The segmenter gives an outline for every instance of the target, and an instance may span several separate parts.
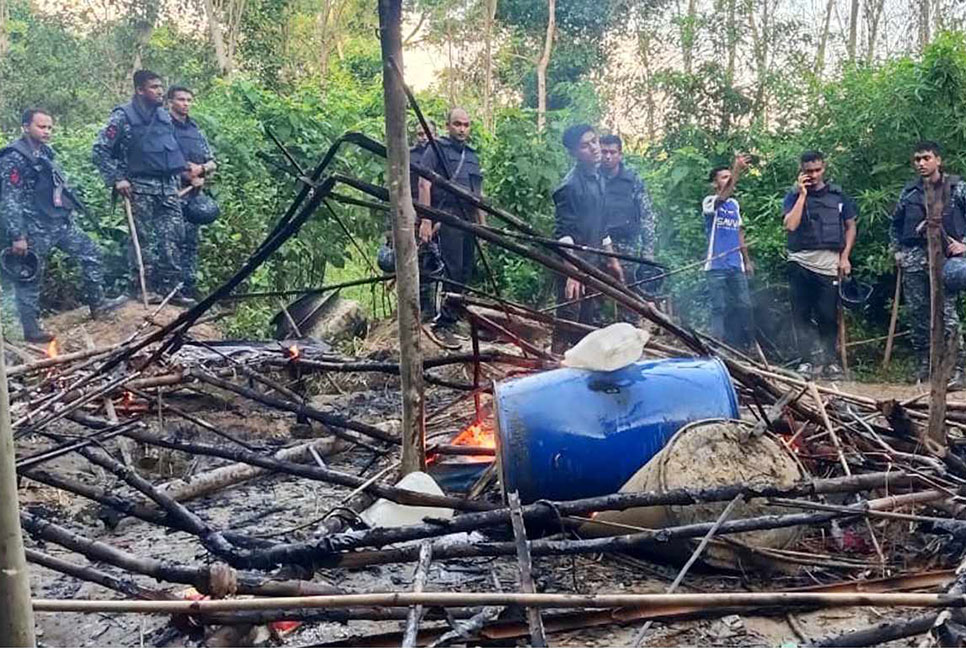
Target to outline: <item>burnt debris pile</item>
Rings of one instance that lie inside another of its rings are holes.
[[[83,594],[35,600],[36,611],[154,613],[149,640],[161,646],[181,635],[219,634],[225,642],[247,642],[263,627],[276,640],[296,627],[305,642],[363,645],[447,645],[523,639],[546,646],[548,634],[593,627],[624,628],[624,642],[662,641],[652,622],[739,618],[753,614],[783,615],[830,607],[878,606],[930,609],[836,637],[814,632],[806,640],[827,645],[863,645],[930,632],[942,641],[961,640],[966,548],[961,489],[966,482],[966,462],[961,454],[966,407],[950,403],[941,421],[930,424],[928,395],[882,400],[819,385],[733,352],[675,322],[570,247],[545,238],[522,220],[423,168],[412,169],[491,215],[501,226],[481,226],[417,204],[421,216],[472,232],[480,240],[572,277],[651,323],[642,361],[607,374],[564,368],[545,343],[553,326],[581,335],[594,329],[481,291],[445,296],[471,325],[471,344],[426,358],[427,473],[398,475],[398,360],[382,350],[350,358],[311,338],[268,343],[206,340],[195,329],[261,265],[329,201],[389,210],[386,189],[330,170],[346,143],[385,157],[383,144],[353,132],[342,137],[301,184],[297,198],[241,269],[200,303],[162,325],[150,315],[118,344],[83,343],[76,349],[6,349],[29,561],[96,587]],[[717,383],[673,383],[690,370]]]

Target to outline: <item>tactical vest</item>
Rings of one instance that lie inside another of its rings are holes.
[[[844,225],[842,221],[842,211],[845,207],[845,197],[841,188],[836,185],[828,184],[825,191],[817,193],[808,192],[800,226],[794,231],[788,233],[787,246],[790,251],[817,250],[842,250],[845,245]]]
[[[476,195],[481,195],[483,177],[478,157],[474,149],[467,145],[460,145],[445,137],[441,137],[437,140],[453,182],[467,188]],[[460,216],[471,218],[474,208],[469,202],[461,201],[453,194],[440,187],[434,187],[432,194],[432,206]],[[436,160],[434,152],[433,157],[436,168],[440,166]]]
[[[127,170],[129,177],[143,177],[166,178],[180,173],[186,166],[185,157],[176,138],[170,114],[160,106],[156,108],[149,120],[144,119],[134,104],[131,102],[121,107],[131,127],[131,140],[129,144]]]
[[[639,232],[641,224],[639,207],[635,200],[635,185],[634,178],[622,167],[618,175],[606,180],[605,204],[606,208],[606,226],[608,231],[621,236],[632,238]]]
[[[903,213],[900,234],[900,244],[914,246],[925,245],[926,239],[926,228],[919,225],[926,219],[925,188],[917,181],[906,186],[902,203]],[[951,196],[944,205],[942,216],[943,227],[947,235],[961,242],[966,234],[966,221],[963,214],[957,212]],[[950,175],[943,179],[948,180],[951,188],[963,180],[958,176]]]
[[[208,158],[203,136],[195,123],[188,118],[184,123],[179,123],[172,119],[175,138],[179,145],[182,153],[186,161],[192,163],[201,165],[207,162]]]
[[[37,214],[52,220],[67,219],[72,211],[83,207],[66,185],[66,180],[58,165],[47,157],[35,155],[30,145],[23,137],[0,150],[0,158],[14,150],[26,159],[28,177],[23,180],[32,186],[32,207]],[[55,199],[55,191],[60,192],[59,205]]]

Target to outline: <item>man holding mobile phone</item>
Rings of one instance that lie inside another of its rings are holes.
[[[787,234],[789,291],[792,313],[801,359],[798,372],[810,378],[820,376],[832,379],[841,378],[842,370],[836,361],[837,320],[839,304],[838,279],[851,274],[850,255],[855,243],[857,208],[854,201],[839,186],[825,182],[826,162],[820,151],[807,151],[800,156],[799,175],[795,186],[786,194],[783,205],[783,223]]]

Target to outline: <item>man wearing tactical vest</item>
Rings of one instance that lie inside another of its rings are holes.
[[[917,180],[908,183],[901,192],[893,214],[890,232],[890,240],[895,253],[896,262],[902,271],[902,289],[911,318],[911,341],[918,360],[916,380],[928,381],[930,370],[929,358],[930,336],[929,327],[931,307],[929,268],[925,227],[926,215],[925,182],[933,183],[936,197],[942,197],[944,204],[942,216],[942,233],[948,266],[958,265],[951,260],[962,258],[966,250],[963,240],[966,235],[966,184],[957,176],[947,174],[942,170],[941,145],[931,141],[924,141],[915,145],[911,161],[919,176]],[[944,316],[946,337],[959,335],[959,320],[956,306],[957,293],[948,289],[944,295]],[[953,387],[960,388],[964,387],[963,362],[963,350],[960,342],[959,357],[951,382]]]
[[[207,180],[217,167],[213,154],[207,139],[190,116],[190,111],[194,96],[191,90],[183,86],[176,85],[169,88],[167,97],[175,135],[186,161],[186,169],[182,174],[182,184],[184,188],[191,187],[191,191],[182,198],[182,209],[185,220],[185,229],[181,260],[183,285],[181,293],[192,299],[197,299],[196,279],[198,262],[199,233],[202,222],[192,214],[192,199],[197,200]]]
[[[428,147],[423,154],[421,165],[445,177],[447,173],[453,182],[466,188],[477,196],[482,195],[483,174],[480,167],[480,161],[474,148],[468,144],[470,132],[470,117],[465,109],[456,107],[449,111],[446,122],[448,136],[437,139],[444,160],[439,160],[432,146]],[[440,251],[445,268],[444,284],[448,292],[462,293],[473,276],[475,257],[475,236],[450,226],[432,223],[429,219],[422,219],[419,226],[419,239],[422,244],[429,244],[438,233]],[[477,223],[485,223],[482,212],[474,206],[441,187],[435,187],[426,178],[420,178],[418,202]],[[436,335],[449,346],[455,346],[468,337],[458,332],[458,316],[444,305],[441,309],[434,328]],[[446,278],[457,283],[447,284]]]
[[[618,135],[610,134],[599,137],[601,158],[600,172],[605,182],[606,228],[614,249],[620,253],[653,259],[655,247],[655,216],[649,194],[643,181],[635,171],[623,164],[622,141]],[[635,283],[639,264],[632,261],[620,260],[625,280],[629,283]],[[621,306],[620,315],[623,320],[637,324],[639,315]]]
[[[134,75],[135,94],[130,102],[113,110],[104,129],[100,131],[93,146],[92,159],[107,186],[131,203],[144,262],[147,286],[153,302],[168,294],[182,281],[182,245],[184,237],[184,227],[179,192],[181,173],[189,168],[176,138],[171,116],[163,106],[164,89],[160,76],[148,70],[139,70]],[[195,301],[178,292],[169,303],[186,307],[194,305]]]
[[[58,248],[79,261],[82,270],[85,298],[93,317],[98,317],[127,301],[123,296],[108,301],[104,296],[101,251],[75,223],[74,213],[85,208],[68,186],[63,172],[55,160],[55,154],[48,144],[52,134],[53,120],[50,114],[40,109],[29,109],[22,116],[22,137],[0,151],[0,217],[9,249],[4,251],[4,268],[15,265],[26,271],[9,277],[14,284],[17,305],[26,341],[45,344],[53,339],[52,335],[42,330],[38,321],[40,291],[47,257],[53,248]]]
[[[855,242],[857,208],[854,202],[839,186],[825,182],[826,165],[823,154],[817,151],[807,151],[800,156],[800,172],[796,186],[786,194],[783,205],[784,225],[787,235],[789,286],[792,313],[801,359],[798,372],[808,377],[822,375],[831,379],[840,378],[842,371],[836,360],[837,319],[839,304],[838,278],[851,274],[850,255]]]

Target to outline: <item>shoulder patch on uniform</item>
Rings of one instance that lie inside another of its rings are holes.
[[[9,178],[11,185],[18,186],[20,183],[22,178],[19,170],[16,166],[10,169]]]
[[[109,124],[105,130],[105,136],[109,139],[114,139],[117,134],[117,126],[114,124]]]

